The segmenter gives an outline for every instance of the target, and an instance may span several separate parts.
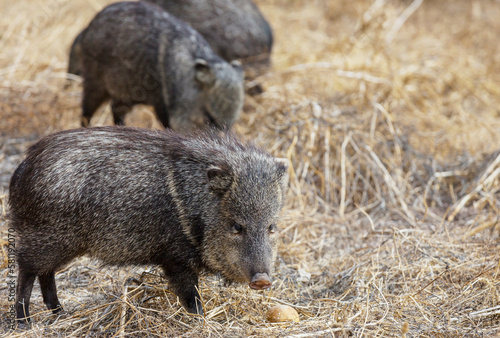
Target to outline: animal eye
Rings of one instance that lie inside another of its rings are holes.
[[[234,223],[232,229],[234,234],[240,234],[242,231],[243,230],[242,226],[237,223]]]
[[[271,233],[275,233],[277,229],[276,223],[275,225],[274,223],[270,225],[269,228],[269,232]]]

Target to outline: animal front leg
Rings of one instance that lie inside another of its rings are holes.
[[[170,266],[163,269],[170,283],[170,287],[174,293],[178,296],[182,304],[187,311],[194,314],[203,315],[203,306],[201,301],[201,297],[198,291],[198,276],[196,272],[185,268],[179,268],[177,269]]]

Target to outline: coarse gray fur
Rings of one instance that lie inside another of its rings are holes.
[[[83,115],[82,126],[88,126],[90,119],[99,106],[108,99],[112,99],[112,110],[115,124],[123,124],[124,117],[133,105],[142,103],[153,106],[162,124],[175,130],[201,128],[208,122],[217,127],[230,128],[239,116],[244,101],[243,70],[239,64],[229,64],[214,53],[204,38],[186,23],[174,17],[153,4],[145,2],[118,2],[110,5],[97,14],[86,29],[81,33],[80,42],[84,93],[82,104]]]
[[[268,22],[264,17],[259,9],[252,0],[146,0],[158,5],[171,14],[187,22],[204,37],[216,53],[227,61],[240,60],[244,66],[246,72],[259,72],[269,66],[273,40],[272,30]]]
[[[202,272],[219,273],[230,281],[247,282],[256,290],[271,286],[270,278],[276,253],[276,220],[283,205],[288,177],[287,164],[253,145],[240,142],[230,134],[220,135],[212,131],[193,134],[179,134],[170,130],[155,131],[115,126],[64,131],[47,136],[28,149],[25,159],[14,172],[10,183],[9,198],[11,226],[17,231],[16,249],[19,268],[16,305],[17,317],[21,322],[29,316],[29,302],[34,279],[38,276],[44,301],[48,308],[56,313],[61,307],[56,292],[54,273],[78,256],[87,255],[113,265],[135,265],[152,264],[162,267],[172,289],[189,312],[203,314],[198,290],[198,275]]]

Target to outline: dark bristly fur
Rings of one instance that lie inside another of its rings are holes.
[[[73,49],[76,54],[80,48],[84,92],[82,104],[83,115],[82,126],[88,126],[91,117],[103,102],[112,99],[112,110],[115,124],[123,124],[124,117],[133,105],[142,103],[153,106],[158,117],[164,126],[177,130],[204,127],[208,121],[217,127],[230,128],[239,116],[244,100],[243,71],[239,64],[229,64],[214,53],[210,46],[203,37],[187,24],[164,11],[154,4],[143,2],[118,2],[110,5],[99,12],[86,29],[78,36]],[[78,69],[74,61],[69,64]]]
[[[61,307],[56,292],[54,273],[75,258],[85,254],[98,258],[107,264],[123,265],[138,264],[154,264],[162,267],[172,289],[189,312],[203,314],[197,289],[199,272],[205,271],[221,274],[230,281],[249,282],[253,289],[269,288],[273,263],[276,253],[275,222],[283,203],[288,176],[286,163],[251,145],[240,142],[232,135],[219,135],[214,132],[182,135],[169,130],[155,131],[124,127],[102,127],[64,131],[47,136],[28,149],[26,158],[15,171],[10,182],[10,220],[18,235],[17,258],[19,267],[16,306],[18,320],[29,318],[29,301],[34,280],[38,275],[45,304],[56,313]]]

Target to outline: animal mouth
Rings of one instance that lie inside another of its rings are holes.
[[[249,283],[249,287],[256,290],[260,290],[267,289],[271,287],[272,283],[267,273],[256,273],[252,278],[251,282]]]

